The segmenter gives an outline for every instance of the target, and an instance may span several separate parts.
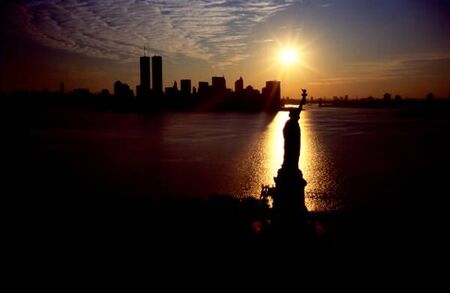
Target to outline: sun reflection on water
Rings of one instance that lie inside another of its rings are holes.
[[[299,166],[307,183],[305,190],[305,204],[309,211],[324,211],[334,209],[334,204],[331,199],[330,195],[332,195],[335,188],[335,181],[331,175],[330,161],[324,153],[320,151],[320,144],[314,132],[313,123],[307,111],[302,111],[300,120],[301,134],[301,150]],[[283,160],[284,145],[283,130],[284,125],[289,118],[289,112],[279,112],[268,127],[265,138],[265,163],[266,167],[265,182],[275,183],[273,179],[281,165]]]

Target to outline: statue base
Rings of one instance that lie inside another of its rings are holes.
[[[274,178],[275,182],[275,193],[273,196],[273,201],[274,221],[275,221],[284,226],[289,226],[301,224],[305,223],[305,218],[307,211],[305,204],[305,194],[304,190],[307,183],[304,179],[301,170],[297,168],[287,168],[283,166],[278,172],[277,177]]]

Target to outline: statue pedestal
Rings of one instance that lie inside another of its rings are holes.
[[[304,179],[301,171],[297,168],[289,168],[283,167],[278,170],[278,175],[274,179],[276,184],[275,187],[275,193],[273,197],[274,224],[278,226],[289,227],[299,226],[304,224],[307,211],[305,204],[305,197],[304,190],[307,183]]]

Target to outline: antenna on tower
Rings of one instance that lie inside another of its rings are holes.
[[[144,56],[146,56],[146,49],[144,45]]]

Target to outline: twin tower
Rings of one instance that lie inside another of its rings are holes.
[[[141,56],[140,59],[140,85],[137,86],[137,96],[145,96],[149,94],[151,89],[155,93],[163,93],[162,65],[162,56],[151,56],[152,82],[152,86],[151,88],[150,80],[151,73],[150,70],[150,56]]]

